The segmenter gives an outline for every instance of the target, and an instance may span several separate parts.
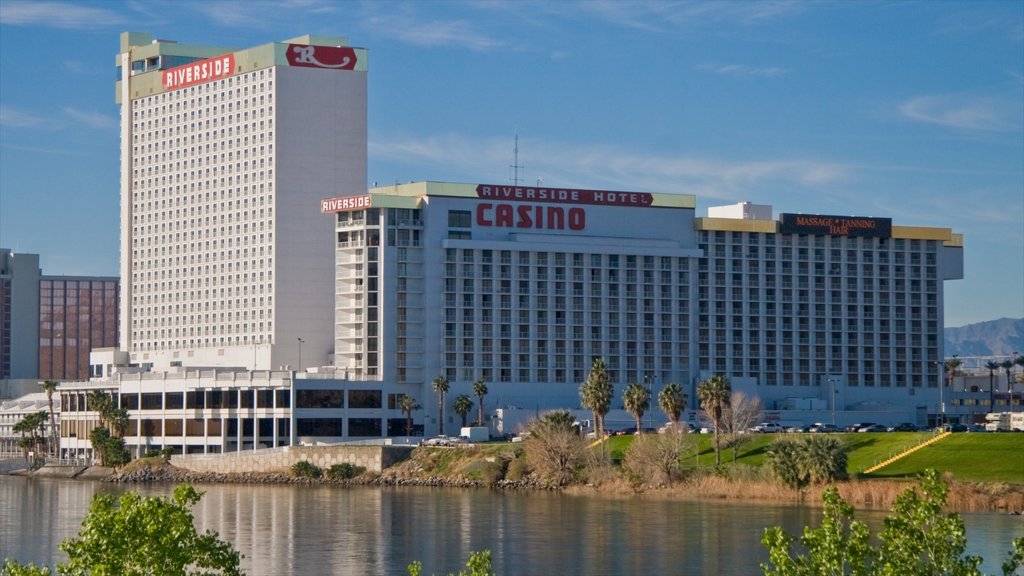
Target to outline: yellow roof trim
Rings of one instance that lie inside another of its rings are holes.
[[[949,247],[955,247],[964,248],[964,238],[963,234],[959,233],[953,233],[951,239],[944,242],[943,241],[943,245]]]
[[[694,219],[694,226],[695,230],[727,231],[744,232],[777,233],[778,222],[774,220],[759,220],[745,219],[723,218],[702,217]]]
[[[891,237],[895,239],[906,239],[929,240],[948,241],[952,240],[953,235],[951,229],[947,228],[924,227],[908,226],[894,226],[892,228]]]

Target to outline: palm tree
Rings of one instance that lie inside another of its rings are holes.
[[[421,407],[414,398],[408,396],[403,394],[397,399],[397,405],[402,412],[406,415],[406,436],[412,436],[412,412],[420,409]]]
[[[474,382],[473,387],[474,394],[478,397],[478,411],[477,426],[484,426],[484,397],[488,392],[488,387],[483,379],[479,379]]]
[[[26,415],[12,427],[12,431],[21,433],[23,438],[26,431],[30,436],[30,444],[37,457],[39,452],[40,436],[39,432],[44,430],[47,419],[47,412],[42,410],[37,412],[31,413]]]
[[[597,437],[604,437],[604,418],[610,408],[611,401],[614,395],[614,387],[611,383],[602,358],[594,358],[592,367],[587,379],[581,386],[579,390],[582,406],[593,412]]]
[[[473,406],[473,402],[469,396],[464,394],[461,394],[454,399],[453,406],[455,412],[461,417],[462,423],[462,427],[466,427],[468,414],[472,411]]]
[[[649,407],[651,398],[649,390],[644,386],[635,382],[629,383],[623,393],[623,400],[626,410],[632,414],[636,423],[636,430],[638,434],[642,432],[642,420],[643,416]]]
[[[946,386],[952,390],[953,380],[963,362],[955,355],[943,361],[947,376]]]
[[[433,391],[438,394],[439,404],[439,434],[444,435],[444,412],[445,396],[450,388],[449,382],[444,375],[438,375],[432,382]]]
[[[995,411],[994,402],[994,377],[995,371],[1001,367],[999,362],[991,360],[986,362],[985,367],[990,371],[990,396],[989,411],[991,412]]]
[[[840,441],[832,435],[811,434],[802,438],[804,445],[800,455],[801,467],[805,472],[808,481],[813,484],[827,483],[847,479],[847,447]]]
[[[716,465],[720,465],[720,430],[722,422],[723,409],[729,405],[731,394],[731,383],[725,375],[715,375],[707,379],[703,380],[698,384],[697,393],[701,408],[711,420],[714,428],[715,449],[716,457]]]
[[[1024,356],[1019,356],[1015,358],[1015,364],[1021,366],[1023,370],[1024,368]],[[1011,401],[1012,403],[1012,399],[1011,397]]]
[[[669,419],[674,429],[677,428],[681,413],[685,410],[686,402],[686,396],[683,392],[679,384],[674,383],[670,383],[663,388],[659,393],[657,398],[659,407]]]
[[[1000,366],[1006,371],[1007,379],[1007,401],[1008,411],[1013,412],[1013,385],[1012,370],[1015,364],[1012,359],[1008,359],[1000,363]]]
[[[97,389],[89,392],[87,396],[87,408],[91,411],[96,412],[102,426],[106,427],[112,410],[114,409],[114,403],[112,397],[105,392]]]
[[[46,380],[40,384],[46,393],[49,410],[51,446],[51,451],[57,450],[59,448],[57,444],[57,432],[55,420],[55,416],[53,398],[54,392],[57,390],[58,382],[51,380]]]

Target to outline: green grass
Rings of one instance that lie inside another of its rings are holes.
[[[915,477],[928,468],[951,473],[958,480],[1024,484],[1024,433],[956,433],[866,477],[871,478],[892,478]],[[847,470],[852,475],[916,445],[934,435],[930,432],[910,433],[843,433],[835,435],[849,445]],[[759,468],[763,463],[766,450],[780,434],[755,434],[738,449],[736,464]],[[713,434],[695,434],[698,445],[697,459],[688,459],[686,467],[712,468],[715,462]],[[609,438],[606,446],[615,461],[619,461],[635,437],[628,435]],[[732,450],[723,447],[722,462],[726,466],[733,462]]]
[[[874,478],[913,477],[927,468],[950,472],[956,479],[966,481],[1024,483],[1024,433],[957,433],[922,449],[868,476]]]

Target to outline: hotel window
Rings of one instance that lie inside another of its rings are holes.
[[[471,211],[453,210],[448,211],[448,228],[472,228]]]

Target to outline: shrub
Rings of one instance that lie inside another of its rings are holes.
[[[531,471],[525,456],[521,454],[510,461],[507,467],[505,478],[509,480],[514,481],[521,481],[528,477]]]
[[[351,479],[365,472],[367,468],[360,466],[358,466],[348,463],[333,464],[327,471],[327,476],[331,479]]]
[[[299,477],[314,478],[320,478],[322,475],[322,470],[315,465],[307,461],[299,461],[292,465],[291,470],[292,474]]]
[[[633,442],[626,452],[623,461],[623,468],[633,482],[650,482],[662,484],[670,484],[681,477],[683,459],[696,454],[696,441],[687,433],[670,432],[665,434],[645,434],[636,436]]]

